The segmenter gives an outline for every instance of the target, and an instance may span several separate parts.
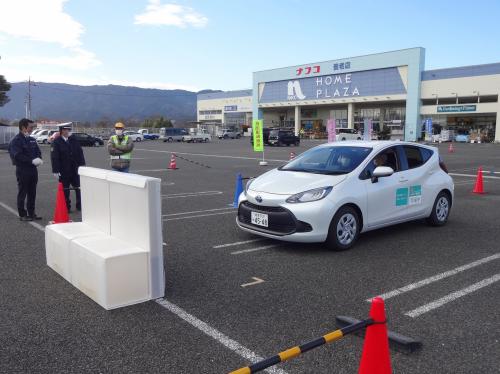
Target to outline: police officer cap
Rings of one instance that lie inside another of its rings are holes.
[[[60,125],[59,127],[59,131],[66,130],[70,130],[72,129],[71,125],[66,124],[64,125]]]

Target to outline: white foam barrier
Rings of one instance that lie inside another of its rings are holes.
[[[110,309],[133,304],[164,296],[163,244],[161,222],[161,183],[160,179],[81,166],[79,170],[81,181],[82,207],[82,222],[48,225],[45,232],[47,264],[84,293],[105,308]]]

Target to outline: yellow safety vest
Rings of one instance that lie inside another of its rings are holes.
[[[111,138],[113,142],[116,146],[121,145],[126,145],[128,141],[128,137],[126,134],[120,143],[117,135],[113,135]],[[131,152],[130,152],[120,155],[116,156],[112,155],[111,158],[112,159],[125,159],[130,160],[131,158]]]

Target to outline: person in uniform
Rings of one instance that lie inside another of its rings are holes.
[[[132,151],[134,147],[134,144],[132,140],[129,136],[124,134],[124,124],[120,122],[115,124],[115,135],[111,136],[109,140],[107,145],[108,151],[110,155],[111,161],[111,168],[116,171],[123,172],[129,172]]]
[[[60,136],[53,141],[51,148],[51,153],[52,171],[54,175],[63,185],[66,203],[68,212],[71,212],[70,186],[74,188],[76,193],[76,208],[79,212],[81,209],[80,179],[78,172],[78,168],[85,165],[85,160],[82,148],[77,139],[71,135],[71,125],[63,125],[59,127]]]
[[[12,162],[16,167],[16,176],[18,185],[17,204],[18,213],[21,221],[27,221],[40,220],[43,218],[36,215],[35,210],[36,191],[38,179],[38,173],[37,169],[43,162],[41,152],[35,139],[30,136],[35,126],[34,122],[28,119],[24,118],[19,121],[19,133],[13,138],[9,144],[9,152]]]

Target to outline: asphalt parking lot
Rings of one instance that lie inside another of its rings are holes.
[[[136,144],[131,172],[162,178],[166,290],[165,299],[110,311],[103,309],[46,266],[43,228],[21,222],[15,216],[16,181],[8,154],[0,152],[0,280],[0,372],[102,372],[225,373],[251,363],[251,358],[271,356],[286,348],[308,341],[335,329],[335,315],[346,315],[362,319],[367,317],[370,297],[385,293],[389,329],[423,341],[422,351],[408,355],[392,352],[394,373],[499,373],[500,351],[500,296],[500,144],[457,144],[454,153],[447,153],[447,144],[439,145],[442,157],[455,180],[455,201],[448,225],[433,229],[422,222],[413,222],[363,234],[354,248],[344,252],[333,252],[320,245],[279,243],[241,232],[235,225],[236,210],[228,206],[233,200],[236,173],[253,177],[288,160],[290,151],[299,153],[320,143],[305,140],[300,147],[265,148],[269,167],[258,166],[260,155],[252,152],[248,138],[199,144],[148,142]],[[350,336],[334,344],[316,349],[270,371],[277,373],[356,373],[363,343],[360,337]],[[50,220],[54,209],[56,182],[50,171],[49,148],[43,147],[44,164],[40,170],[36,213],[44,217],[42,226]],[[88,166],[108,168],[106,149],[102,148],[84,148]],[[484,169],[486,195],[471,194],[478,165]],[[177,171],[167,170],[171,152],[178,153]],[[72,214],[72,220],[79,221],[79,214]]]

